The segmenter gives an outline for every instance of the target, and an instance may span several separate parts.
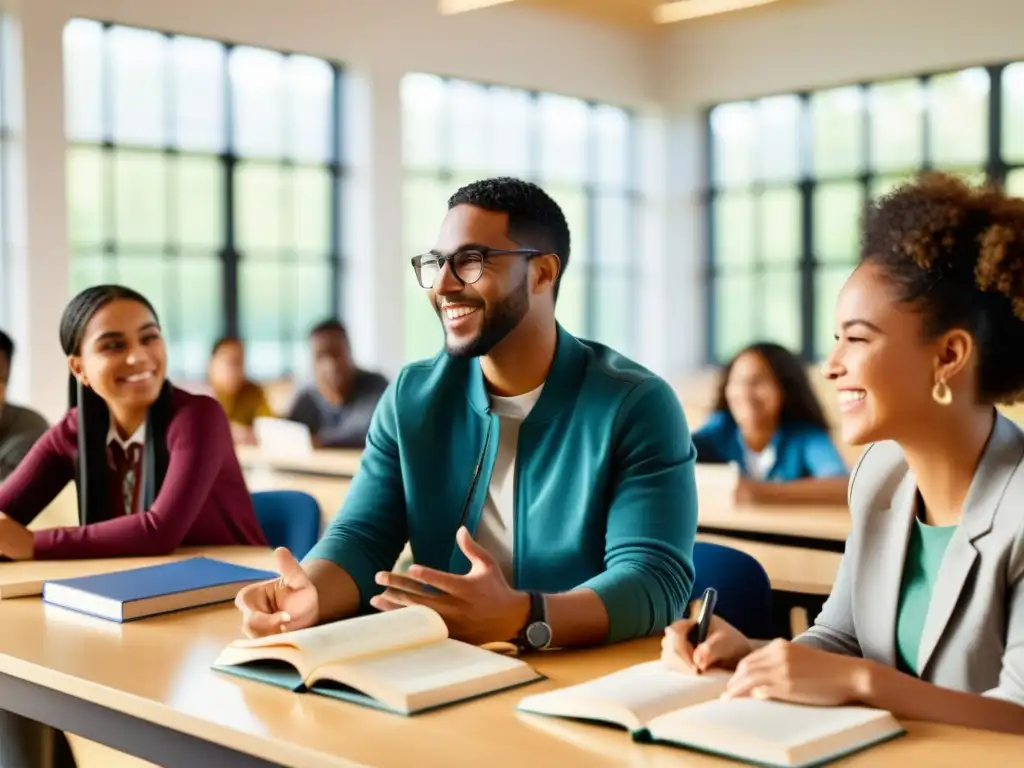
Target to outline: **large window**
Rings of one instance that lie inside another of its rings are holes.
[[[14,126],[10,109],[11,101],[9,94],[10,77],[13,70],[11,36],[15,31],[4,16],[0,13],[0,327],[10,332],[9,325],[12,319],[9,308],[11,304],[11,272],[12,234],[10,201],[11,157]]]
[[[558,319],[574,334],[598,340],[628,354],[632,345],[639,265],[637,226],[640,199],[635,185],[635,144],[633,116],[626,109],[560,96],[412,73],[403,79],[405,194],[405,260],[432,247],[450,195],[465,183],[495,175],[511,175],[538,183],[556,199],[567,217],[572,239],[570,262],[562,280],[557,307]],[[443,343],[440,325],[410,267],[407,271],[405,301],[405,348],[407,360],[434,355]]]
[[[312,322],[340,313],[342,155],[341,150],[341,72],[335,64],[315,58],[75,19],[65,29],[66,126],[70,142],[67,161],[69,221],[73,291],[100,282],[120,282],[140,290],[157,306],[168,339],[171,375],[192,379],[203,376],[212,340],[222,333],[240,334],[248,343],[250,374],[264,379],[301,370],[306,366],[305,334]]]
[[[712,362],[722,362],[750,341],[766,338],[786,345],[809,360],[822,359],[833,344],[834,305],[839,290],[858,260],[859,223],[866,201],[893,188],[899,182],[928,169],[954,172],[974,182],[1006,183],[1011,192],[1024,192],[1024,64],[1012,64],[771,97],[715,106],[708,115],[708,211],[709,351]]]

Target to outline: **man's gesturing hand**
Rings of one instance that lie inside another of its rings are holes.
[[[411,566],[407,574],[379,572],[375,581],[387,588],[383,593],[372,598],[371,605],[383,611],[414,605],[424,605],[436,611],[445,620],[451,637],[475,644],[513,640],[526,623],[530,604],[528,594],[511,589],[491,554],[474,541],[466,528],[462,526],[457,533],[457,543],[472,565],[470,570],[464,577],[416,565]]]
[[[313,626],[319,620],[319,602],[316,588],[301,566],[288,549],[279,547],[275,552],[276,569],[281,576],[277,579],[247,586],[236,595],[235,604],[242,614],[242,627],[245,634],[252,638]]]

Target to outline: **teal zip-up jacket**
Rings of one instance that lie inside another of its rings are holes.
[[[559,593],[586,586],[600,595],[609,616],[608,643],[656,633],[685,613],[694,580],[692,554],[697,522],[697,498],[694,471],[696,453],[679,400],[666,381],[605,346],[578,339],[559,327],[556,354],[539,400],[520,427],[516,457],[513,561],[514,589]],[[499,418],[492,413],[478,358],[454,358],[442,352],[435,358],[406,366],[386,390],[373,417],[361,463],[341,509],[307,559],[329,559],[344,568],[358,585],[363,610],[382,588],[375,583],[375,573],[392,569],[407,540],[418,564],[462,575],[471,567],[454,539],[461,522],[474,534],[481,515],[498,446]]]

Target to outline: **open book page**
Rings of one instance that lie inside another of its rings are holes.
[[[256,639],[242,639],[234,641],[230,647],[232,660],[243,656],[251,661],[262,657],[258,649],[290,648],[298,650],[302,658],[301,670],[305,676],[323,665],[440,641],[447,638],[447,628],[440,616],[429,608],[415,606],[381,613],[358,617]],[[291,662],[291,655],[267,654],[267,658],[282,658]]]
[[[648,723],[648,732],[655,739],[706,748],[721,753],[778,765],[799,765],[848,751],[902,731],[901,725],[886,711],[863,707],[818,707],[746,698],[714,700],[697,706],[668,713]]]
[[[639,729],[652,719],[667,712],[716,698],[724,691],[729,674],[724,672],[710,672],[699,676],[677,672],[666,667],[659,660],[630,667],[591,681],[562,689],[525,698],[519,705],[519,709],[540,714],[602,720],[617,723],[631,730]]]
[[[357,689],[396,708],[413,710],[471,696],[539,678],[538,674],[523,661],[450,639],[409,648],[390,653],[364,657],[351,661],[326,665],[316,670],[315,678],[332,679]]]

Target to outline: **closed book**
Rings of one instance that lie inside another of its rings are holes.
[[[149,616],[232,600],[243,587],[256,582],[276,578],[277,573],[237,565],[205,557],[196,557],[158,565],[63,580],[48,581],[43,584],[43,602],[117,622],[124,622]]]

